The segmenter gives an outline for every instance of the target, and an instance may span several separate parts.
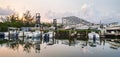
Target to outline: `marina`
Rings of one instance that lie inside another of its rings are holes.
[[[120,6],[120,1],[116,0],[0,0],[0,57],[120,57],[120,9],[119,4]]]
[[[52,40],[52,39],[48,41],[44,40],[45,39],[40,40],[40,38],[37,39],[36,37],[37,40],[34,39],[36,38],[30,40],[30,39],[19,40],[21,39],[13,41],[8,41],[5,43],[0,44],[0,54],[3,54],[1,55],[0,56],[5,57],[9,56],[10,57],[34,57],[32,56],[39,57],[39,56],[46,57],[62,57],[60,56],[64,57],[68,56],[69,57],[69,56],[78,57],[82,56],[82,57],[86,56],[84,57],[89,57],[93,56],[97,57],[101,56],[104,57],[108,56],[109,57],[119,57],[120,55],[119,56],[120,48],[120,44],[115,42],[109,41],[105,40],[107,39],[101,40],[97,40],[95,43],[91,40],[87,41],[85,40],[69,39],[56,39]],[[4,49],[4,54],[3,52]],[[7,54],[9,55],[6,55]],[[61,54],[63,55],[60,55]]]
[[[57,20],[55,19],[54,18],[51,27],[47,27],[47,29],[45,29],[45,27],[41,25],[40,24],[40,14],[38,13],[36,13],[36,22],[34,27],[19,27],[21,28],[13,27],[8,27],[8,31],[4,32],[0,32],[0,54],[4,54],[0,56],[5,57],[35,57],[33,56],[38,57],[72,57],[90,57],[94,56],[92,57],[119,57],[120,48],[119,29],[120,29],[119,26],[114,26],[102,27],[101,29],[101,24],[97,25],[90,25],[78,24],[73,25],[67,24],[67,25],[63,23],[63,27],[59,28],[57,26]],[[3,51],[4,49],[4,53],[2,53]],[[9,54],[7,53],[12,52]],[[7,54],[9,55],[4,55]],[[89,26],[91,27],[88,27]],[[86,28],[87,27],[89,28]]]

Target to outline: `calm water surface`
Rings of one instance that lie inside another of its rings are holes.
[[[106,41],[105,39],[103,40],[99,40],[95,42],[94,42],[91,40],[86,41],[74,39],[69,40],[67,39],[62,40],[58,39],[51,39],[47,41],[40,39],[42,40],[38,39],[26,39],[22,40],[17,40],[4,43],[1,43],[0,46],[0,57],[120,57],[120,43],[110,42],[112,41]]]

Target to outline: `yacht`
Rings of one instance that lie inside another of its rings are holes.
[[[92,32],[90,33],[88,33],[89,40],[93,40],[95,38],[97,40],[99,40],[100,37],[98,33]]]
[[[43,34],[43,38],[45,35],[46,34],[50,35],[49,36],[49,38],[53,38],[54,33],[53,35],[54,32],[53,31],[49,31],[49,32]]]
[[[35,30],[37,31],[33,32],[33,37],[40,37],[41,32],[39,30]]]

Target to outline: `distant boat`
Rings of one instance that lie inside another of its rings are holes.
[[[23,37],[24,35],[23,36],[23,31],[20,31],[18,35],[19,37]]]
[[[9,36],[9,32],[11,36],[12,35],[16,34],[16,32],[14,31],[10,31],[8,32],[4,32],[6,38],[7,37]]]
[[[53,31],[49,31],[48,33],[50,38],[54,37],[53,36]]]
[[[34,32],[33,33],[33,37],[40,37],[40,34],[41,32],[37,30]]]
[[[6,38],[7,37],[8,37],[9,32],[8,34],[8,32],[4,32]]]
[[[49,36],[49,38],[53,38],[53,31],[49,31],[49,32],[43,34],[43,38],[45,35],[46,34],[50,35]]]
[[[9,32],[10,34],[11,35],[16,34],[16,32],[14,31],[10,31],[8,32],[4,32],[6,38],[7,37],[9,36]]]
[[[33,36],[32,32],[24,32],[24,33],[27,39],[28,38],[32,38]]]
[[[18,35],[20,37],[25,37],[23,36],[28,37],[32,37],[33,36],[32,32],[26,31],[22,32],[24,31],[20,31]],[[24,32],[24,36],[23,34]]]
[[[5,36],[6,35],[2,32],[0,32],[0,38],[4,38]]]
[[[89,40],[93,40],[95,37],[97,41],[98,40],[99,40],[100,37],[98,33],[92,32],[90,33],[88,33]]]

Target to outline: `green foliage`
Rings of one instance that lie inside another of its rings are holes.
[[[56,31],[57,33],[57,37],[59,37],[59,39],[64,38],[69,38],[69,35],[70,31],[68,30],[60,30]]]
[[[49,30],[45,30],[43,31],[44,33],[49,32]]]
[[[87,33],[94,32],[99,33],[99,30],[91,30],[87,29],[89,30],[75,30],[79,33]]]
[[[76,31],[78,35],[78,32],[80,34],[80,38],[77,39],[83,40],[87,40],[89,39],[85,36],[88,36],[88,33],[93,32],[93,31],[97,33],[99,33],[99,30],[58,30],[54,32],[58,33],[57,34],[56,36],[58,36],[55,38],[62,39],[66,39],[70,38],[70,34],[75,32]],[[75,37],[77,37],[76,35]]]
[[[8,30],[8,27],[18,27],[16,28],[25,27],[32,27],[36,24],[32,22],[33,18],[30,13],[29,11],[25,13],[24,13],[23,17],[26,21],[21,20],[17,14],[14,14],[9,16],[8,15],[6,19],[8,19],[8,20],[0,23],[0,31],[2,31],[3,32]]]
[[[5,40],[0,40],[0,44],[7,43],[9,41],[7,40],[3,39]]]
[[[41,25],[49,27],[53,26],[52,25],[51,23],[41,23]]]

